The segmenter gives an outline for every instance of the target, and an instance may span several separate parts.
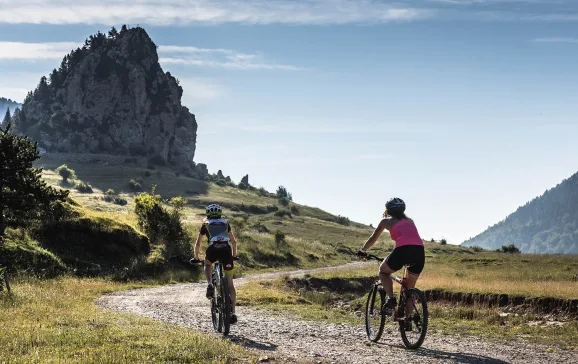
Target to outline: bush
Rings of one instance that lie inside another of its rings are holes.
[[[286,243],[285,240],[285,235],[282,231],[278,230],[275,233],[275,241],[276,249],[278,252],[281,246],[281,245]]]
[[[274,213],[275,216],[283,218],[285,216],[290,216],[288,217],[292,218],[292,213],[288,210],[280,210]]]
[[[116,204],[122,206],[126,206],[128,202],[127,201],[126,199],[120,197],[116,197],[115,199],[114,197],[114,204]]]
[[[510,253],[520,253],[520,250],[513,244],[509,244],[511,245],[505,245],[501,247],[502,248],[496,250],[497,252]]]
[[[109,202],[113,202],[115,198],[116,194],[116,193],[113,189],[109,189],[105,192],[104,197],[104,201]]]
[[[77,190],[82,193],[93,193],[93,190],[91,185],[82,181],[75,186],[76,190]]]
[[[472,246],[471,249],[475,252],[482,252],[483,250],[484,249],[478,246]]]
[[[296,215],[299,215],[300,212],[298,207],[296,205],[292,205],[290,209],[291,212]]]
[[[284,186],[279,186],[277,190],[276,194],[279,199],[286,198],[290,201],[292,201],[292,195],[287,190]]]
[[[219,186],[223,187],[227,186],[227,182],[223,179],[220,179],[216,181],[215,184]]]
[[[163,247],[158,249],[163,252],[163,258],[167,261],[172,259],[176,259],[182,262],[188,262],[192,253],[192,232],[186,230],[181,222],[182,210],[186,203],[185,199],[181,197],[172,198],[169,202],[171,208],[166,208],[163,204],[161,196],[155,194],[155,186],[150,193],[140,193],[135,199],[135,211],[139,226],[147,235],[153,245]]]
[[[132,191],[137,192],[142,191],[142,185],[139,181],[132,179],[129,182],[129,187],[131,190]]]
[[[151,177],[151,172],[147,170],[147,171],[144,172],[144,176],[147,177]]]
[[[290,204],[291,200],[289,198],[285,197],[282,197],[278,200],[280,204],[284,206],[288,206]]]
[[[248,185],[245,184],[241,182],[241,183],[238,184],[238,188],[243,190],[247,190],[248,189]]]
[[[442,238],[440,242],[441,245],[446,245],[447,244],[447,240],[444,238]]]
[[[350,221],[349,218],[340,215],[335,218],[336,223],[340,224],[341,225],[348,226],[350,225]]]
[[[258,190],[259,195],[260,195],[265,197],[269,195],[268,191],[265,188],[261,187]]]
[[[244,219],[238,218],[234,218],[229,220],[230,223],[235,237],[239,238],[242,234],[242,233],[246,226],[246,220]]]
[[[75,171],[69,168],[68,168],[66,164],[64,164],[60,166],[54,171],[56,172],[62,177],[63,181],[63,182],[67,183],[68,179],[72,179],[76,178]]]

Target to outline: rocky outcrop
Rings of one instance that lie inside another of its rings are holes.
[[[82,47],[65,56],[59,69],[55,69],[48,78],[43,77],[35,91],[29,93],[19,113],[13,116],[18,131],[27,134],[50,152],[71,153],[95,153],[147,157],[152,163],[166,164],[182,171],[195,171],[193,160],[195,152],[197,125],[195,118],[181,103],[183,89],[172,75],[164,72],[158,62],[157,47],[143,28],[128,29],[124,27],[119,33],[114,28],[106,35],[100,33],[90,36]]]

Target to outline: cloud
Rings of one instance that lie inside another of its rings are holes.
[[[68,42],[35,43],[9,42],[0,42],[0,60],[28,60],[51,59],[61,59],[73,49],[76,49],[79,45],[78,43]]]
[[[578,44],[578,38],[557,37],[552,37],[550,38],[536,38],[532,40],[533,42],[540,43],[569,43]]]
[[[19,24],[23,23],[40,24],[100,24],[113,25],[122,23],[160,25],[216,24],[227,23],[271,24],[275,23],[292,24],[337,24],[400,21],[423,19],[432,16],[432,10],[392,4],[377,0],[304,0],[300,1],[286,0],[216,0],[212,1],[200,0],[138,0],[130,2],[114,0],[21,0],[16,2],[11,0],[0,0],[0,23]]]
[[[221,97],[225,94],[226,90],[223,86],[216,84],[210,80],[203,78],[192,77],[188,78],[179,79],[180,84],[183,88],[183,92],[182,103],[187,106],[197,106],[208,103]]]
[[[291,65],[267,62],[262,54],[248,54],[229,49],[215,48],[201,48],[190,46],[161,45],[158,50],[161,64],[176,64],[200,67],[219,68],[237,70],[272,70],[295,71],[302,70],[305,68]],[[30,61],[47,60],[60,60],[73,49],[83,45],[78,43],[68,42],[34,43],[12,42],[0,42],[0,60],[26,60]]]

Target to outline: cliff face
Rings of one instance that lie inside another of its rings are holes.
[[[73,51],[63,59],[60,68],[54,70],[48,78],[43,77],[35,91],[29,93],[19,113],[13,116],[18,131],[27,134],[49,151],[68,153],[101,153],[117,155],[146,156],[154,163],[166,164],[182,170],[192,170],[196,143],[197,124],[194,116],[181,103],[182,90],[178,81],[169,73],[164,72],[158,62],[157,48],[143,28],[128,29],[124,28],[118,33],[114,28],[106,35],[99,33],[88,38],[83,47]]]

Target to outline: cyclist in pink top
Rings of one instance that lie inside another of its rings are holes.
[[[385,259],[380,266],[379,276],[383,287],[388,297],[385,307],[393,310],[397,304],[396,299],[393,293],[393,283],[389,275],[395,272],[402,268],[404,265],[408,265],[407,274],[407,288],[414,288],[417,280],[424,267],[425,261],[425,254],[424,245],[422,240],[413,221],[405,215],[405,205],[404,201],[398,198],[393,198],[386,203],[386,210],[383,218],[372,234],[364,245],[358,252],[358,256],[366,256],[366,250],[370,248],[374,245],[384,229],[389,230],[391,237],[395,242],[394,250]]]

